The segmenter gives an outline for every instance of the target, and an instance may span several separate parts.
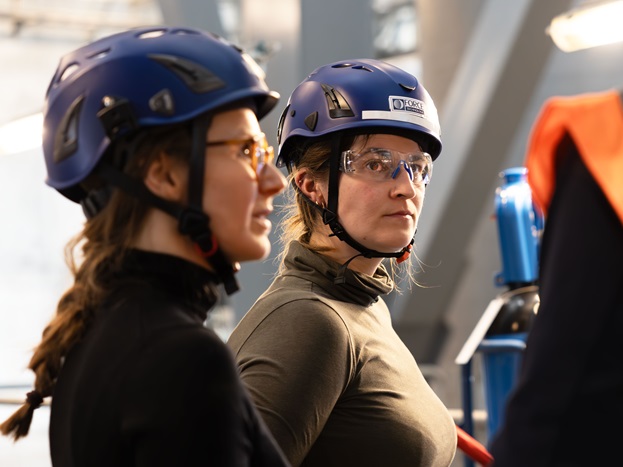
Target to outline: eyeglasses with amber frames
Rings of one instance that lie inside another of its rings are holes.
[[[271,163],[274,158],[274,151],[273,147],[269,146],[265,133],[260,133],[252,137],[245,139],[237,139],[214,141],[207,141],[205,146],[233,145],[240,146],[240,154],[248,159],[249,163],[257,175],[261,173],[264,166]]]

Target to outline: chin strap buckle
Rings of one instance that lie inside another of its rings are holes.
[[[399,264],[407,260],[409,257],[411,253],[412,249],[412,244],[410,244],[403,250],[403,254],[400,257],[396,258],[396,262]]]
[[[191,208],[187,208],[180,214],[178,222],[178,230],[183,234],[189,236],[194,243],[199,254],[206,259],[212,257],[218,249],[218,244],[217,240],[208,227],[209,219],[207,215],[201,211]]]

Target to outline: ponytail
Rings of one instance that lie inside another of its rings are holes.
[[[0,426],[0,429],[3,435],[12,436],[16,440],[28,434],[34,411],[42,405],[44,398],[36,389],[27,394],[26,400],[20,409],[19,409]]]
[[[27,394],[26,400],[22,406],[0,426],[0,431],[3,435],[12,437],[15,441],[28,434],[34,411],[41,406],[45,398],[51,396],[64,358],[81,337],[88,321],[94,303],[103,292],[103,288],[96,283],[93,273],[95,263],[105,260],[100,254],[96,259],[85,255],[86,259],[79,269],[75,269],[74,257],[73,253],[79,243],[93,226],[88,223],[83,232],[68,243],[66,250],[68,264],[75,278],[73,286],[63,295],[58,304],[56,314],[44,330],[41,341],[35,350],[28,366],[35,374],[34,389]],[[88,249],[89,242],[85,242],[84,251]],[[105,250],[110,255],[110,248]]]
[[[82,337],[95,310],[112,285],[107,278],[121,267],[125,254],[140,231],[149,206],[119,190],[113,190],[112,196],[102,211],[87,221],[82,231],[67,244],[65,251],[66,262],[74,277],[74,283],[59,301],[55,315],[43,332],[41,341],[36,348],[28,366],[35,374],[34,389],[27,394],[26,401],[16,412],[0,425],[0,434],[18,439],[28,434],[34,412],[43,402],[44,398],[52,396],[56,382],[64,360],[74,346]],[[134,178],[142,179],[147,168],[154,157],[163,152],[174,158],[187,161],[190,153],[190,134],[187,126],[177,126],[165,131],[161,128],[146,131],[136,152],[124,171]],[[76,265],[76,253],[80,249],[83,260],[80,265]]]

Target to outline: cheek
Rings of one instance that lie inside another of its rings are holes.
[[[424,203],[425,195],[425,188],[420,191],[418,191],[416,197],[414,198],[414,202],[417,212],[420,213],[422,209]]]
[[[350,220],[351,227],[354,226],[364,224],[377,205],[381,195],[379,191],[367,184],[363,184],[355,187],[343,182],[340,186],[338,205],[339,217],[346,223]]]
[[[211,219],[212,228],[215,234],[219,231],[233,231],[241,229],[248,223],[252,209],[255,196],[255,192],[253,184],[245,180],[240,180],[241,177],[233,177],[232,174],[223,173],[222,176],[212,176],[206,177],[203,201],[203,207]]]

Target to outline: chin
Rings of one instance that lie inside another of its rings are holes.
[[[233,262],[242,262],[260,260],[265,259],[269,254],[271,250],[270,242],[266,239],[265,241],[259,241],[255,239],[251,239],[236,248],[230,248],[233,254],[227,254],[228,258]]]
[[[399,240],[395,240],[390,242],[382,242],[377,249],[378,251],[387,252],[399,252],[405,248],[411,241],[412,236],[408,238]]]

